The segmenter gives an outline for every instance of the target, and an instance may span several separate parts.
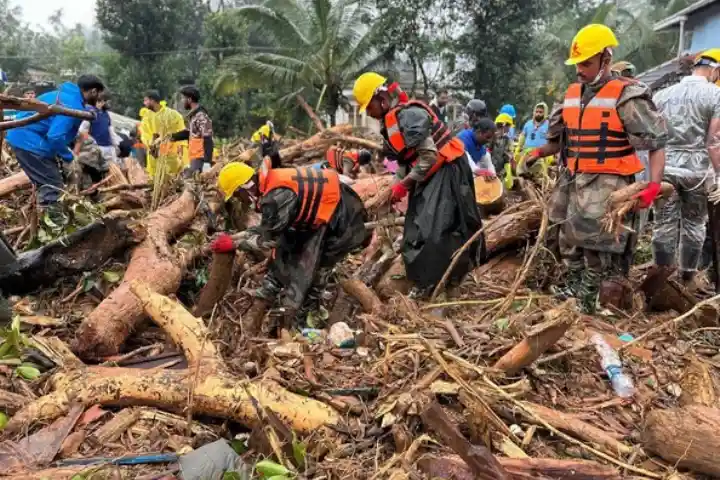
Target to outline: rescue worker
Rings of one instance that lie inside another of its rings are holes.
[[[64,187],[64,181],[58,161],[69,162],[73,161],[73,153],[68,146],[76,138],[82,120],[62,115],[54,115],[38,122],[10,130],[6,134],[6,141],[11,146],[20,165],[37,189],[37,199],[40,207],[48,210],[48,214],[57,223],[62,224],[66,219],[61,209],[56,205]],[[68,82],[61,84],[58,89],[39,96],[38,100],[50,104],[59,103],[69,108],[83,110],[87,105],[94,106],[100,94],[105,88],[101,80],[93,75],[83,75],[78,79],[77,84]],[[30,116],[33,112],[19,112],[16,119],[20,119]]]
[[[263,284],[256,292],[255,310],[248,316],[250,325],[245,326],[251,331],[257,332],[265,312],[278,299],[280,317],[284,319],[282,327],[286,327],[297,318],[304,319],[307,312],[318,307],[320,297],[332,267],[350,252],[366,244],[370,237],[364,226],[367,215],[362,201],[352,189],[340,183],[338,174],[333,170],[318,170],[307,167],[299,168],[272,168],[272,164],[281,162],[266,157],[257,173],[248,165],[237,162],[228,163],[219,173],[218,184],[226,202],[237,196],[245,204],[255,203],[262,216],[260,226],[245,230],[236,244],[228,234],[222,234],[211,243],[214,252],[228,252],[238,248],[253,252],[275,247]]]
[[[475,122],[474,127],[466,129],[458,133],[457,137],[463,142],[468,163],[474,176],[480,176],[492,178],[496,176],[496,170],[491,160],[491,157],[487,147],[488,143],[494,138],[497,128],[494,122],[490,119],[486,117]]]
[[[409,101],[396,82],[388,82],[386,78],[374,72],[367,72],[358,77],[354,84],[353,93],[361,111],[381,122],[381,132],[386,147],[398,161],[397,180],[392,187],[392,201],[397,202],[410,194],[405,220],[402,251],[407,278],[415,284],[412,294],[418,297],[429,292],[439,281],[450,264],[453,255],[481,226],[481,218],[475,201],[473,178],[466,160],[464,162],[465,149],[461,140],[455,137],[429,106],[419,101]],[[464,253],[452,274],[452,281],[460,280],[477,262],[482,255],[482,241],[478,241]]]
[[[430,104],[433,111],[440,121],[447,126],[448,124],[448,117],[447,106],[449,102],[449,92],[445,89],[441,89],[437,94]]]
[[[496,134],[489,146],[492,163],[498,175],[503,175],[503,183],[507,191],[513,187],[512,161],[512,141],[509,136],[509,130],[514,123],[511,117],[507,114],[500,114],[495,118],[496,130]]]
[[[488,116],[488,112],[486,104],[483,100],[477,99],[471,99],[465,107],[464,114],[466,118],[464,129],[469,129],[473,127],[477,121]]]
[[[656,210],[652,244],[655,263],[662,267],[678,265],[680,280],[688,286],[692,285],[700,263],[708,218],[708,195],[713,188],[711,199],[720,200],[720,146],[720,88],[713,83],[720,77],[720,49],[712,49],[698,55],[692,74],[681,79],[679,83],[657,92],[654,96],[655,103],[668,121],[669,138],[666,148],[666,165],[663,180],[674,185],[675,191],[662,208]]]
[[[183,86],[180,91],[182,97],[184,109],[188,111],[187,118],[188,128],[174,134],[170,137],[174,142],[185,140],[189,140],[189,156],[190,162],[189,166],[184,173],[185,177],[191,177],[195,174],[202,172],[204,164],[212,164],[214,146],[212,121],[204,107],[199,103],[200,99],[200,92],[195,86]]]
[[[583,312],[595,312],[599,291],[601,304],[627,305],[629,294],[626,276],[634,246],[631,234],[636,218],[633,214],[626,216],[625,229],[617,242],[613,233],[604,232],[601,223],[607,199],[611,193],[634,182],[634,176],[644,169],[635,149],[649,150],[650,181],[647,187],[635,196],[639,210],[648,208],[659,194],[665,160],[663,149],[667,140],[667,125],[654,105],[647,85],[611,75],[612,49],[619,45],[612,29],[600,24],[591,24],[580,30],[574,38],[566,64],[575,66],[578,80],[568,88],[564,101],[551,115],[546,145],[533,150],[526,158],[527,163],[563,151],[568,167],[561,172],[551,199],[550,212],[551,229],[548,233],[551,249],[559,246],[559,252],[567,268],[565,287],[559,295],[576,297]],[[567,141],[560,141],[565,134]]]
[[[352,179],[356,179],[361,170],[369,165],[372,159],[372,155],[370,151],[363,149],[347,149],[337,146],[331,146],[327,151],[323,164],[324,168],[329,168],[333,169],[339,173]]]
[[[171,135],[185,129],[184,119],[179,112],[166,106],[165,102],[161,100],[159,92],[150,89],[145,95],[143,102],[145,107],[150,110],[147,126],[143,125],[143,135],[149,136],[152,140],[148,145],[149,149],[147,160],[147,171],[150,178],[154,180],[159,160],[164,165],[166,174],[174,175],[180,172],[183,164],[184,150],[181,142],[171,142]]]
[[[86,145],[85,141],[88,137],[92,138],[102,154],[108,168],[110,163],[118,163],[118,148],[120,140],[118,135],[114,130],[109,111],[109,93],[105,91],[99,95],[96,105],[88,107],[95,113],[95,119],[92,121],[83,121],[80,126],[79,131],[79,139],[76,143],[74,151],[75,156],[78,156],[82,147]]]
[[[78,186],[79,190],[84,190],[101,181],[108,173],[110,164],[96,141],[92,136],[84,135],[78,135],[75,146],[76,156],[76,161],[72,167],[77,177]],[[91,200],[96,201],[100,200],[100,193],[97,191],[90,196]]]
[[[514,106],[510,104],[505,104],[500,108],[499,114],[505,113],[509,115],[513,120],[514,123],[516,119],[516,111]],[[511,139],[514,141],[516,137],[516,133],[514,125],[510,129],[508,133]]]
[[[635,74],[636,68],[632,63],[625,61],[619,61],[612,65],[611,71],[619,76],[627,78],[635,78]]]
[[[28,99],[35,99],[37,95],[36,94],[34,87],[31,86],[26,88],[23,91],[23,98]]]
[[[256,130],[251,137],[252,144],[260,149],[259,153],[256,157],[256,163],[258,166],[264,157],[269,156],[274,159],[278,159],[280,156],[274,155],[278,150],[278,144],[275,133],[273,122],[269,120],[257,130]],[[280,168],[279,164],[273,166],[273,168]]]
[[[534,106],[533,118],[526,122],[521,132],[516,145],[514,159],[516,163],[516,169],[519,174],[525,173],[526,168],[521,159],[530,151],[546,144],[549,122],[547,118],[549,113],[547,103],[541,102]],[[547,176],[548,167],[552,164],[554,157],[550,156],[535,164],[540,168],[532,169],[537,173],[539,169],[543,175]]]

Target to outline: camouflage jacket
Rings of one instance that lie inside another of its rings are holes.
[[[650,88],[640,82],[633,82],[626,86],[621,95],[617,105],[617,112],[624,126],[631,144],[636,150],[645,150],[652,151],[664,148],[668,140],[668,130],[666,121],[653,102]],[[562,104],[554,106],[549,121],[549,127],[547,139],[550,144],[555,144],[562,141],[565,126],[562,115],[563,111]],[[596,84],[584,85],[582,103],[587,104],[604,85],[614,77],[609,78]]]
[[[98,145],[92,137],[87,137],[83,142],[80,149],[77,160],[81,165],[92,168],[100,172],[106,172],[109,170],[109,166]]]

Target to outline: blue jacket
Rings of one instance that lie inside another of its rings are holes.
[[[27,126],[9,130],[6,135],[6,140],[12,147],[28,151],[43,158],[55,159],[56,155],[66,161],[72,161],[73,157],[72,153],[68,146],[76,137],[82,120],[62,115],[55,115]],[[60,85],[59,90],[42,94],[37,100],[50,104],[59,103],[68,108],[81,110],[85,108],[83,96],[78,86],[68,82]],[[17,115],[18,119],[28,117],[35,112],[22,112]]]
[[[523,133],[525,138],[524,143],[524,148],[538,148],[544,146],[547,142],[547,136],[549,125],[549,120],[546,119],[536,128],[533,120],[528,120],[524,126]]]
[[[485,145],[478,145],[476,141],[473,129],[464,129],[457,134],[457,138],[458,138],[464,143],[466,151],[470,154],[471,158],[477,163],[483,158],[487,150]]]

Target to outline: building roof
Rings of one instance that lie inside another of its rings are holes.
[[[653,90],[658,90],[677,82],[682,77],[690,74],[692,69],[693,61],[696,55],[691,53],[679,58],[674,58],[637,75],[636,79],[646,84]]]
[[[720,0],[700,0],[696,2],[672,15],[656,23],[653,27],[654,31],[660,31],[677,25],[686,20],[689,15],[699,14],[701,10],[716,3],[720,2]]]

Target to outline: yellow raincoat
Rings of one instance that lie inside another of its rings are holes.
[[[186,128],[183,116],[177,111],[165,106],[165,102],[161,102],[160,110],[156,112],[150,111],[143,116],[141,126],[143,143],[150,146],[156,134],[161,140]],[[188,152],[187,141],[174,142],[164,141],[160,145],[158,159],[148,153],[147,160],[147,171],[150,177],[154,178],[158,160],[166,162],[168,174],[178,174],[187,162]]]

